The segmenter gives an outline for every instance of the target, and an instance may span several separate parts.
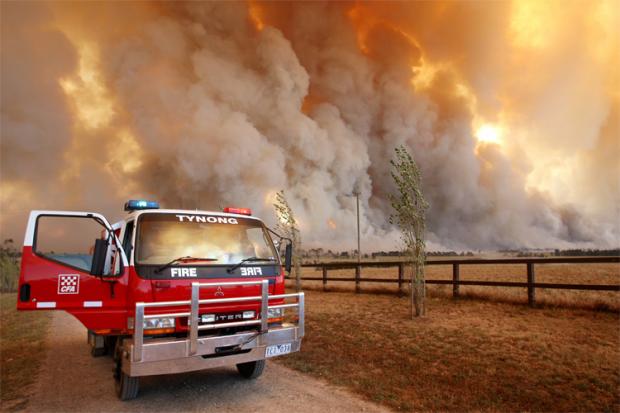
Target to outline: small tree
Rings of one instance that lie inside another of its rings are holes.
[[[19,264],[18,260],[19,254],[15,248],[13,239],[5,239],[0,249],[0,292],[13,292],[17,290],[17,287],[19,275]]]
[[[276,195],[276,202],[273,204],[275,209],[278,224],[276,225],[277,230],[285,236],[291,239],[293,247],[293,254],[292,263],[295,281],[296,290],[297,292],[301,291],[301,263],[300,259],[301,247],[301,236],[293,212],[286,199],[283,190],[280,190]]]
[[[412,157],[402,145],[395,149],[395,158],[390,161],[392,167],[391,174],[399,192],[389,196],[394,212],[390,217],[390,222],[400,228],[402,239],[405,245],[405,252],[410,262],[409,268],[411,283],[411,316],[423,316],[425,312],[425,281],[424,276],[425,244],[424,240],[425,230],[425,213],[428,207],[421,190],[421,177],[419,169]]]

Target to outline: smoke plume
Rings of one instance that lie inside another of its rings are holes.
[[[429,202],[428,233],[431,248],[483,249],[517,247],[619,247],[620,241],[620,7],[614,0],[595,2],[324,2],[256,2],[2,3],[1,76],[1,236],[21,239],[29,209],[89,210],[102,212],[112,221],[122,217],[121,207],[126,198],[158,199],[164,208],[217,209],[224,206],[250,207],[270,224],[274,224],[273,198],[278,190],[285,189],[307,245],[339,249],[353,248],[356,221],[354,192],[360,192],[362,237],[365,251],[395,248],[399,235],[389,224],[391,181],[388,164],[397,145],[408,147],[422,170],[425,195]]]

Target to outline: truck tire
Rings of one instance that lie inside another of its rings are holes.
[[[106,349],[104,348],[91,347],[91,351],[90,352],[92,357],[100,357],[105,355],[106,353]]]
[[[112,356],[114,356],[115,353],[117,336],[104,336],[104,341],[105,355]]]
[[[90,353],[92,357],[100,357],[106,354],[105,341],[105,337],[96,334],[88,329],[87,334],[87,341],[90,347]]]
[[[119,376],[115,381],[115,387],[118,398],[123,401],[131,400],[136,398],[138,394],[139,388],[139,377],[129,377],[125,372],[119,371]]]
[[[261,360],[244,363],[237,364],[236,366],[241,376],[247,379],[254,379],[259,377],[263,373],[265,366],[266,361],[263,359]]]
[[[113,357],[115,362],[114,372],[115,388],[118,398],[123,401],[131,400],[136,398],[139,390],[139,377],[131,377],[122,371],[122,349],[123,341],[121,337],[117,337],[113,353]]]

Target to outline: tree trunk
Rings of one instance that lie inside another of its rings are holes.
[[[425,314],[425,285],[423,264],[416,261],[412,269],[411,286],[412,284],[411,293],[411,314],[412,318],[426,315]]]
[[[295,277],[295,284],[296,292],[300,292],[302,290],[301,285],[301,269],[300,244],[298,239],[295,235],[293,238],[294,249],[293,247],[294,254],[293,259],[293,269]]]
[[[296,292],[300,292],[301,290],[301,266],[299,260],[299,258],[298,258],[294,260],[295,284],[296,290]]]
[[[410,310],[410,314],[413,320],[416,315],[416,294],[415,289],[416,291],[415,284],[415,269],[413,265],[411,265],[410,268],[410,297],[411,301]]]

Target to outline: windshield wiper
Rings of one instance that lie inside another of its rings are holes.
[[[256,262],[263,261],[274,262],[276,261],[273,257],[265,258],[254,257],[251,257],[244,259],[239,262],[233,266],[227,269],[227,273],[231,273],[242,265],[247,262]]]
[[[218,261],[218,258],[204,257],[200,257],[184,256],[182,257],[176,258],[173,260],[163,265],[155,270],[156,273],[160,273],[164,270],[177,263],[180,263],[196,261]]]

